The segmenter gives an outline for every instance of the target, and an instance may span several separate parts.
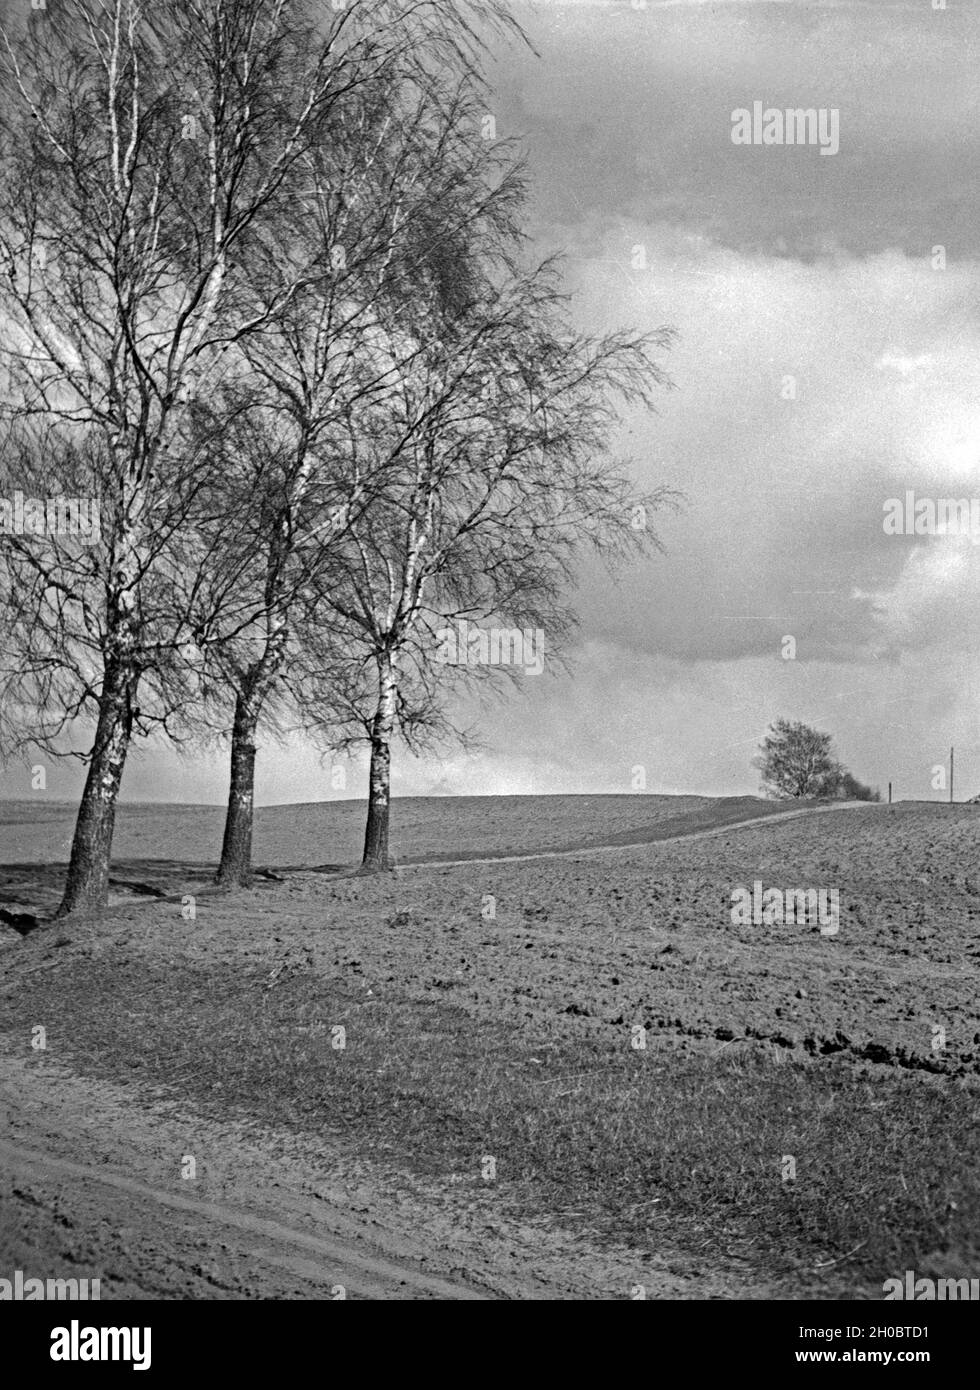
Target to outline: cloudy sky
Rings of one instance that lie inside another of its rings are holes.
[[[660,397],[658,416],[626,419],[620,441],[643,484],[667,483],[686,493],[685,509],[656,522],[667,553],[633,568],[615,589],[601,574],[582,572],[580,641],[570,676],[530,676],[480,719],[483,752],[396,759],[396,795],[629,791],[634,768],[645,768],[647,791],[731,794],[758,790],[750,759],[769,721],[783,714],[833,731],[841,757],[860,777],[907,797],[940,798],[932,770],[957,745],[957,793],[980,793],[980,547],[968,535],[890,536],[883,531],[883,504],[891,497],[980,497],[980,145],[978,141],[980,6],[973,0],[900,0],[541,0],[516,8],[540,56],[509,48],[495,64],[497,130],[525,138],[534,184],[532,233],[543,251],[563,247],[576,320],[586,328],[675,326],[679,340],[665,363],[676,387]],[[754,103],[839,110],[840,151],[824,157],[818,147],[732,144],[732,112]],[[306,748],[263,749],[258,766],[259,803],[363,794],[363,765],[347,764],[344,790]],[[161,750],[133,758],[123,788],[128,799],[222,800],[223,758],[181,762]],[[67,768],[53,769],[48,794],[78,790]]]

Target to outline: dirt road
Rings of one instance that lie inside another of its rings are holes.
[[[39,1277],[101,1278],[101,1298],[194,1299],[629,1299],[641,1284],[649,1298],[758,1297],[762,1292],[692,1268],[681,1270],[674,1259],[594,1250],[542,1229],[506,1227],[456,1203],[450,1190],[379,1184],[377,1174],[326,1148],[317,1152],[290,1135],[201,1120],[121,1088],[79,1077],[38,1057],[19,1061],[6,1056],[0,1063],[0,1273],[9,1278],[16,1267]]]
[[[207,1119],[137,1083],[121,1085],[78,1075],[49,1053],[31,1053],[28,1038],[0,1035],[0,1277],[18,1268],[38,1277],[100,1277],[103,1298],[198,1299],[628,1299],[642,1292],[650,1299],[766,1297],[766,1292],[734,1262],[713,1259],[710,1271],[682,1251],[601,1247],[542,1222],[517,1225],[454,1184],[455,1174],[429,1181],[351,1158],[333,1138],[320,1143],[305,1134],[264,1129],[251,1122]],[[796,810],[662,837],[667,842],[700,839],[760,823],[826,813]],[[499,857],[504,861],[561,855],[548,853]],[[580,856],[606,847],[563,852]],[[413,875],[437,865],[412,865]]]
[[[722,836],[741,829],[851,810],[868,810],[874,803],[854,801],[840,802],[783,811],[772,811],[767,814],[724,821],[688,831],[679,829],[685,822],[684,818],[651,827],[626,832],[609,843],[581,843],[569,848],[535,850],[515,855],[511,854],[470,855],[465,858],[440,859],[433,857],[407,858],[397,864],[397,870],[456,867],[486,864],[526,862],[541,859],[570,858],[606,854],[628,848],[664,843],[672,845]]]

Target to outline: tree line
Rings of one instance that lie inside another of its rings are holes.
[[[496,133],[486,73],[489,44],[527,40],[498,0],[52,0],[0,39],[0,494],[97,499],[99,534],[3,529],[0,587],[5,636],[0,674],[0,752],[10,757],[32,747],[83,759],[86,770],[59,916],[106,905],[115,810],[128,756],[138,740],[160,736],[185,750],[221,738],[230,742],[228,802],[218,881],[229,888],[250,882],[255,759],[262,740],[295,728],[323,750],[365,744],[370,753],[363,870],[387,867],[392,742],[416,746],[454,736],[455,697],[471,682],[512,677],[514,668],[434,660],[439,632],[457,621],[543,630],[550,661],[561,660],[576,622],[570,595],[580,551],[591,548],[613,566],[658,546],[650,518],[673,499],[667,487],[641,492],[610,443],[623,406],[652,406],[671,332],[586,334],[575,328],[555,259],[532,260],[524,231],[529,185],[519,149]]]

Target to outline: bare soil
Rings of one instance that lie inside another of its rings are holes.
[[[605,1150],[583,1176],[580,1149],[597,1143],[569,1109],[568,1202],[535,1134],[521,1158],[482,1100],[505,1077],[521,1098],[547,1095],[557,1134],[569,1106],[592,1104],[575,1067],[602,1074],[613,1107],[647,1084],[619,1074],[617,1057],[668,1080],[691,1066],[711,1068],[709,1084],[734,1097],[760,1064],[843,1093],[855,1077],[871,1083],[865,1105],[900,1115],[910,1085],[973,1105],[980,1061],[980,879],[974,868],[980,808],[908,804],[823,811],[747,824],[775,808],[686,798],[544,798],[511,808],[432,803],[432,824],[416,809],[401,822],[399,872],[367,880],[319,870],[322,832],[299,838],[300,810],[269,811],[265,830],[285,877],[230,896],[208,896],[205,871],[187,876],[189,822],[167,810],[146,812],[160,838],[150,844],[131,809],[126,874],[156,880],[166,900],[122,889],[107,919],[46,928],[0,952],[0,1102],[8,1113],[0,1155],[0,1241],[4,1264],[43,1272],[103,1273],[104,1296],[209,1297],[365,1297],[627,1298],[641,1286],[649,1298],[867,1295],[895,1270],[863,1269],[825,1233],[822,1260],[807,1245],[805,1215],[787,1213],[788,1266],[760,1239],[752,1249],[753,1197],[733,1179],[731,1242],[686,1210],[669,1170],[612,1193]],[[857,1184],[854,1207],[872,1192],[881,1228],[912,1219],[901,1205],[910,1189],[928,1239],[963,1254],[977,1234],[972,1188],[977,1153],[962,1152],[916,1197],[913,1155],[894,1164],[897,1197],[879,1201],[880,1173]],[[799,925],[733,926],[730,893],[758,879],[768,886],[838,888],[842,920],[836,937]],[[64,823],[53,816],[28,832],[14,820],[16,860],[0,871],[6,901],[33,908],[58,879],[43,859]],[[514,1183],[482,1180],[483,1151],[513,1155]],[[837,1140],[822,1100],[806,1137],[811,1149]],[[336,1065],[361,1066],[350,1091],[337,1091]],[[640,1143],[643,1126],[629,1117],[611,1137]],[[31,1028],[46,1027],[46,1050],[31,1051]],[[346,1053],[330,1048],[335,1027],[346,1028]],[[195,1157],[197,1177],[181,1178],[181,1158]],[[602,847],[603,836],[646,840]],[[653,1221],[660,1202],[678,1218]],[[874,1077],[900,1089],[890,1101]],[[456,864],[415,862],[436,854]],[[647,1047],[632,1051],[638,1025]]]

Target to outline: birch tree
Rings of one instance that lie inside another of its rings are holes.
[[[595,340],[571,330],[552,264],[524,275],[495,275],[471,260],[454,280],[459,297],[447,314],[442,293],[430,304],[430,334],[422,335],[422,305],[415,329],[428,345],[402,374],[382,432],[370,444],[382,456],[385,482],[379,497],[339,542],[336,567],[305,632],[308,709],[317,710],[319,687],[333,709],[343,709],[348,740],[367,742],[371,754],[362,871],[388,868],[392,741],[398,732],[411,744],[453,730],[448,698],[459,681],[517,675],[513,660],[499,660],[503,633],[542,632],[550,662],[560,658],[574,629],[574,610],[568,598],[582,546],[591,546],[612,564],[658,544],[652,526],[634,524],[673,500],[667,487],[642,495],[632,482],[626,464],[611,453],[611,438],[622,403],[650,405],[652,390],[667,383],[656,356],[671,341],[668,329],[647,337],[621,333]],[[496,624],[497,660],[493,657],[494,633],[476,631],[475,655],[460,624]],[[338,682],[337,670],[347,652],[346,678]]]
[[[250,882],[257,728],[267,710],[282,708],[293,642],[293,609],[331,569],[330,549],[382,494],[389,461],[369,444],[390,415],[393,395],[424,347],[399,324],[441,262],[441,247],[455,239],[512,238],[524,180],[506,141],[488,143],[483,135],[484,83],[470,55],[460,52],[455,63],[421,81],[412,69],[401,86],[367,82],[344,108],[329,140],[307,160],[305,187],[269,237],[250,247],[237,305],[239,315],[265,324],[239,344],[244,376],[199,414],[217,467],[209,518],[198,525],[224,540],[239,590],[246,567],[254,587],[254,617],[244,625],[228,605],[224,563],[212,567],[215,592],[207,610],[216,617],[198,633],[214,683],[234,707],[230,737],[230,786],[218,881],[229,888]],[[302,285],[288,298],[283,291],[299,272]]]
[[[25,34],[0,33],[0,168],[5,192],[0,217],[0,310],[6,415],[19,428],[5,467],[15,467],[43,439],[88,472],[87,494],[99,502],[101,541],[65,572],[63,547],[18,548],[16,563],[4,569],[7,599],[26,658],[7,664],[3,697],[14,710],[57,697],[61,708],[38,712],[38,738],[81,717],[95,723],[60,915],[105,905],[116,802],[131,740],[142,729],[143,690],[195,636],[185,617],[153,602],[196,548],[181,532],[201,459],[186,452],[185,414],[194,400],[217,389],[238,344],[264,327],[266,313],[242,317],[241,270],[248,249],[270,234],[283,207],[301,194],[310,159],[364,82],[394,80],[405,64],[436,63],[473,41],[470,17],[499,7],[356,0],[329,9],[295,0],[65,0],[33,16]],[[286,303],[302,282],[299,273],[281,286]],[[151,695],[165,698],[167,679]]]

